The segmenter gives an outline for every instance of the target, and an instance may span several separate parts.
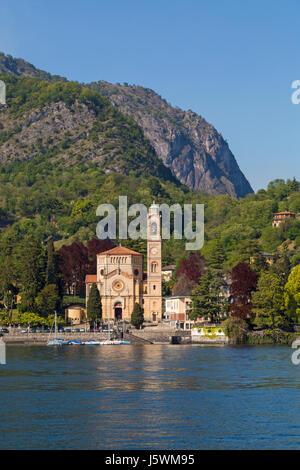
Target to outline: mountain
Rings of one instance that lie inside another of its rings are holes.
[[[86,84],[86,86],[108,98],[111,104],[125,114],[134,118],[141,128],[165,166],[169,168],[174,176],[182,183],[197,191],[206,191],[213,194],[228,194],[235,197],[243,197],[253,191],[249,183],[241,171],[227,143],[211,124],[207,123],[202,117],[191,111],[184,111],[170,105],[152,90],[138,86],[115,85],[102,81]],[[15,59],[0,53],[0,73],[6,73],[40,78],[51,82],[65,79],[66,78],[51,75],[38,69],[21,59]]]
[[[13,75],[20,76],[25,76],[35,78],[39,78],[43,80],[52,82],[59,81],[67,81],[67,79],[63,77],[56,75],[52,75],[49,73],[38,69],[28,62],[20,58],[15,58],[10,55],[6,55],[2,52],[0,52],[0,73]]]
[[[57,166],[68,167],[79,163],[86,166],[94,164],[105,173],[115,172],[126,174],[133,172],[137,175],[152,175],[166,180],[175,181],[174,177],[157,156],[149,141],[145,138],[142,130],[132,118],[124,115],[112,106],[107,99],[75,82],[61,82],[51,83],[28,77],[2,74],[0,78],[7,84],[7,107],[0,108],[0,163],[5,164],[10,163],[46,159],[49,164],[53,163]]]
[[[135,120],[143,129],[145,134],[155,149],[158,156],[172,172],[180,182],[197,191],[206,191],[213,194],[228,194],[235,197],[243,197],[253,191],[249,183],[241,171],[227,143],[211,124],[207,123],[202,117],[191,111],[186,111],[173,107],[152,90],[138,86],[120,85],[113,85],[103,81],[87,85],[92,89],[99,91],[101,95],[108,97],[111,103],[125,114],[133,116]]]

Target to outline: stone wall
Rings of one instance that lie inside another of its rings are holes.
[[[49,333],[29,333],[13,332],[15,333],[4,334],[2,338],[6,344],[47,344],[49,337]],[[83,332],[81,333],[58,333],[58,337],[66,340],[70,340],[87,341],[92,339],[97,340],[101,339],[102,340],[108,339],[108,333],[88,333]],[[53,338],[53,333],[50,337]]]
[[[181,339],[177,343],[191,343],[191,335],[190,331],[177,331],[173,329],[161,328],[146,328],[141,330],[131,330],[131,334],[138,337],[143,339],[149,341],[154,344],[168,344],[172,343],[172,337],[177,337]]]
[[[195,344],[228,344],[229,342],[229,341],[228,337],[219,337],[211,338],[204,336],[199,336],[192,336],[192,343]]]

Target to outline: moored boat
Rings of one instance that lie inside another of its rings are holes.
[[[47,344],[49,346],[61,346],[65,344],[67,344],[64,339],[58,338],[57,337],[58,328],[57,327],[57,313],[55,310],[54,323],[54,337],[52,340],[51,338],[53,326],[53,323],[52,325]]]

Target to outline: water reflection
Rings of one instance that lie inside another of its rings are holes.
[[[0,448],[218,448],[281,448],[298,447],[299,423],[298,405],[300,380],[300,368],[293,365],[290,360],[290,349],[286,347],[209,347],[150,345],[126,346],[87,347],[77,346],[57,349],[37,346],[9,347],[7,353],[8,365],[0,368],[0,435],[5,433],[5,440],[0,442]]]

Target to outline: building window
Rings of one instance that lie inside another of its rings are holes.
[[[158,230],[157,229],[157,224],[156,222],[152,222],[151,225],[151,234],[153,235],[157,235]]]
[[[158,268],[157,263],[153,262],[151,265],[151,271],[152,273],[156,273],[157,271],[157,266]]]
[[[153,285],[153,290],[156,290],[156,285]]]

